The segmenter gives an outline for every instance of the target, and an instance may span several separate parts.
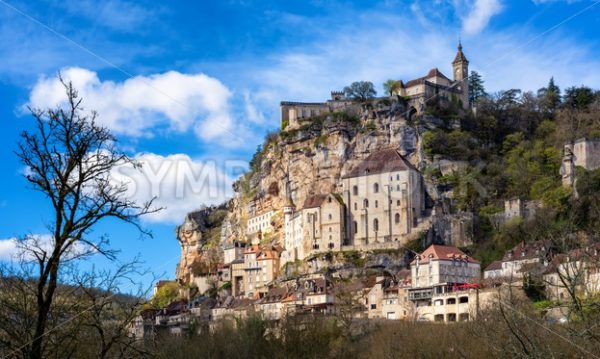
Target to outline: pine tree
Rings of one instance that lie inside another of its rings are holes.
[[[484,82],[480,74],[475,71],[471,71],[471,74],[469,78],[469,101],[470,105],[475,104],[479,98],[487,96],[484,86]]]
[[[555,83],[552,76],[547,87],[542,88],[538,90],[538,96],[546,107],[548,110],[553,111],[557,109],[561,103],[561,92],[559,87]]]

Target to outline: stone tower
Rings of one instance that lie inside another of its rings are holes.
[[[453,71],[453,78],[455,82],[459,83],[455,85],[457,89],[461,91],[460,99],[461,99],[464,108],[469,108],[468,89],[468,82],[469,72],[468,68],[469,62],[465,56],[462,50],[462,45],[460,41],[459,41],[457,53],[452,63]]]

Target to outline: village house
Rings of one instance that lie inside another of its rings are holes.
[[[245,242],[238,241],[236,240],[231,243],[224,246],[223,249],[223,264],[230,264],[236,260],[243,259],[246,246]]]
[[[408,291],[411,287],[411,275],[410,270],[401,270],[396,276],[394,280],[390,281],[389,285],[385,286],[383,290],[383,296],[381,302],[381,309],[382,317],[389,320],[396,320],[411,319],[414,314],[414,305],[408,299]]]
[[[424,206],[424,199],[422,179],[418,170],[395,149],[390,148],[378,151],[371,154],[348,172],[342,179],[343,189],[343,199],[346,204],[346,231],[347,245],[353,245],[356,249],[367,248],[372,244],[393,243],[397,245],[405,242],[408,234],[412,233],[419,224],[419,219],[423,216]]]
[[[271,220],[275,213],[272,209],[265,212],[255,216],[251,217],[247,220],[246,230],[246,234],[249,235],[255,234],[259,232],[263,234],[271,232],[272,230]]]
[[[479,287],[480,273],[480,263],[454,246],[431,245],[423,253],[416,255],[411,264],[411,278],[412,288],[408,290],[409,300],[415,304],[418,319],[423,320],[445,322],[465,321],[471,319],[473,315],[473,306],[477,301],[477,291]]]
[[[521,280],[525,274],[537,269],[540,273],[544,270],[542,269],[552,258],[554,251],[550,243],[541,241],[527,243],[521,242],[506,253],[501,261],[491,263],[484,271],[484,279],[497,279],[501,278],[508,281]]]
[[[543,275],[543,280],[546,290],[546,294],[549,299],[560,303],[571,299],[571,295],[576,295],[584,298],[596,294],[600,292],[600,244],[597,243],[590,246],[570,251],[566,254],[559,254],[554,257],[547,267]]]
[[[386,277],[378,276],[373,276],[369,278],[366,284],[365,291],[365,303],[367,315],[368,319],[382,318],[382,304],[385,282]]]
[[[242,277],[245,282],[244,286],[245,296],[249,298],[260,297],[267,292],[270,284],[276,278],[279,267],[279,252],[273,248],[260,248],[257,244],[246,248],[244,255],[244,273]]]
[[[288,297],[288,292],[286,287],[282,287],[280,288],[272,288],[260,299],[256,303],[256,311],[261,313],[263,318],[267,320],[280,320],[286,313],[285,306],[283,301]]]

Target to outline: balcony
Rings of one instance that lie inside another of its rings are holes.
[[[426,300],[430,300],[433,296],[433,292],[434,292],[432,287],[428,287],[426,288],[414,289],[410,289],[408,295],[409,293],[409,300],[414,301]]]

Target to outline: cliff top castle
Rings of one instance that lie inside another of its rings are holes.
[[[407,98],[409,107],[407,113],[409,117],[423,112],[425,101],[434,97],[441,97],[460,101],[465,109],[469,107],[468,95],[468,68],[469,62],[462,50],[462,45],[459,41],[456,55],[452,62],[453,74],[452,81],[437,68],[430,69],[426,75],[406,82],[400,81],[400,89],[396,92],[397,96]],[[281,116],[281,129],[297,129],[302,121],[313,117],[346,109],[354,103],[351,99],[347,98],[342,91],[331,91],[331,98],[325,102],[302,102],[284,101],[280,102]]]

